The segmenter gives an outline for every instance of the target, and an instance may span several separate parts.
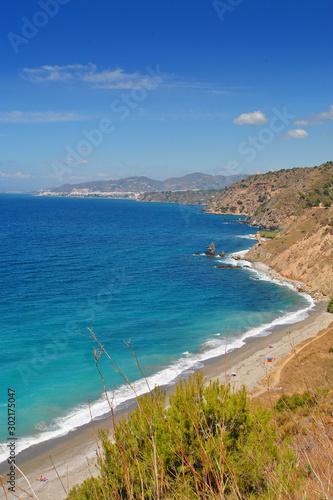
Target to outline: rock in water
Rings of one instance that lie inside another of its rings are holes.
[[[210,256],[214,256],[215,254],[215,247],[214,243],[211,243],[211,244],[205,253],[206,255]]]
[[[225,257],[225,252],[223,251],[217,256],[221,257]]]

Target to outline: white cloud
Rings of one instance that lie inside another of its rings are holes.
[[[305,119],[297,120],[293,123],[298,126],[315,125],[322,124],[326,120],[333,120],[333,105],[332,105],[330,106],[329,107],[329,111],[324,112],[315,114],[311,114],[306,117]]]
[[[267,123],[268,119],[262,112],[258,110],[251,113],[244,113],[242,114],[237,118],[233,120],[233,123],[239,125],[262,125]]]
[[[56,112],[52,111],[40,112],[26,112],[15,110],[8,112],[0,112],[0,122],[17,123],[35,123],[58,122],[62,122],[77,121],[82,120],[88,118],[71,112]]]
[[[309,135],[305,130],[301,129],[295,129],[288,131],[286,135],[286,139],[304,139]]]
[[[35,68],[24,68],[21,76],[33,83],[39,83],[62,82],[70,83],[81,82],[94,88],[113,89],[127,89],[129,90],[143,86],[156,88],[156,81],[150,75],[148,70],[145,74],[137,72],[130,73],[121,68],[99,70],[97,66],[91,62],[87,64],[71,64],[62,66],[54,65],[55,66],[47,65]],[[231,94],[236,90],[241,90],[246,87],[227,87],[221,88],[213,83],[196,81],[192,81],[181,76],[169,73],[161,72],[158,65],[156,69],[163,78],[163,82],[159,82],[164,88],[168,88],[184,90],[190,89],[196,91],[205,92],[217,95],[226,94]]]
[[[13,174],[10,174],[2,172],[0,172],[0,176],[2,177],[11,178],[21,178],[23,179],[32,177],[32,175],[30,174],[24,174],[19,171]]]
[[[305,126],[309,125],[309,122],[306,120],[296,120],[294,123],[294,125],[299,126]]]
[[[110,176],[110,174],[104,173],[98,173],[97,175],[98,177],[102,177],[105,178]]]
[[[154,121],[180,120],[185,120],[190,119],[199,120],[219,118],[225,118],[225,113],[219,112],[220,111],[207,112],[199,110],[179,111],[174,111],[170,111],[172,112],[155,114],[151,113],[149,114],[145,114],[145,118]]]
[[[55,82],[64,82],[77,81],[86,83],[96,88],[119,89],[132,89],[142,85],[144,82],[148,85],[154,81],[151,77],[141,75],[137,72],[133,73],[126,73],[123,69],[119,68],[112,70],[108,70],[98,71],[96,65],[92,63],[88,63],[87,65],[77,64],[62,66],[42,66],[38,68],[23,68],[23,76],[29,79],[32,83]]]

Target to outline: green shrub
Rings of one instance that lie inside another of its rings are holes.
[[[272,412],[256,403],[251,402],[244,388],[233,393],[229,386],[224,386],[215,381],[206,386],[202,374],[197,374],[185,382],[179,382],[174,395],[170,396],[168,408],[165,404],[165,393],[157,388],[153,394],[139,399],[139,405],[127,420],[123,420],[116,426],[112,443],[105,431],[100,433],[102,441],[103,455],[99,460],[100,477],[91,478],[70,491],[68,500],[113,499],[119,500],[132,499],[195,499],[240,498],[248,499],[281,498],[288,491],[288,498],[294,498],[294,489],[299,477],[295,456],[289,447],[280,442],[272,422]]]
[[[332,313],[333,313],[333,299],[332,297],[327,306],[327,312]]]
[[[276,402],[275,409],[279,412],[288,409],[293,411],[300,407],[307,405],[313,406],[315,399],[308,390],[302,394],[295,393],[292,396],[284,395]]]
[[[259,195],[258,200],[261,204],[262,203],[267,200],[267,195],[265,194],[263,195]]]
[[[271,239],[276,237],[276,236],[279,232],[279,230],[260,230],[260,233],[263,238],[271,238]]]

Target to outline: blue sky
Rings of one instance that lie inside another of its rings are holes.
[[[116,1],[68,0],[9,1],[1,17],[0,138],[0,191],[39,189],[56,185],[139,175],[162,179],[198,171],[214,175],[261,172],[297,166],[313,166],[333,159],[332,26],[333,3],[329,0],[168,0]]]

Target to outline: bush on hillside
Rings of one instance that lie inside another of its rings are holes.
[[[333,315],[333,297],[332,297],[328,304],[327,308],[327,312],[332,313]]]
[[[116,426],[112,442],[105,432],[101,434],[103,453],[99,460],[100,477],[87,479],[81,486],[74,487],[69,493],[68,500],[108,499],[190,499],[244,498],[248,499],[281,498],[288,492],[288,498],[292,498],[299,475],[295,457],[290,447],[280,442],[272,421],[271,411],[251,402],[244,388],[235,392],[215,381],[205,386],[202,374],[197,374],[186,382],[180,382],[174,395],[170,396],[169,406],[165,407],[165,393],[158,389],[153,394],[139,399],[139,405],[129,418]]]

